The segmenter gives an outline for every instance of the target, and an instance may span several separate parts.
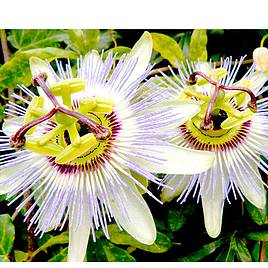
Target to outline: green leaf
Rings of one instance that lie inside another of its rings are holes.
[[[156,241],[151,245],[146,245],[139,242],[131,236],[126,232],[124,231],[120,231],[116,224],[111,224],[108,226],[108,230],[110,235],[110,240],[115,244],[125,245],[129,245],[143,250],[146,251],[154,253],[159,253],[166,252],[172,245],[172,244],[169,238],[165,235],[159,232],[157,234]]]
[[[5,255],[7,256],[11,251],[13,247],[15,236],[15,228],[14,226],[11,218],[10,215],[6,214],[2,214],[1,216],[0,214],[0,255]]]
[[[14,29],[16,30],[11,30],[8,36],[8,39],[12,46],[19,50],[26,50],[35,48],[52,47],[59,47],[59,42],[61,42],[67,39],[67,34],[62,30],[55,30],[51,29],[49,30],[45,29],[33,30],[20,30]]]
[[[82,30],[72,29],[68,29],[67,32],[69,39],[66,43],[73,49],[83,55],[87,54],[87,53],[93,49],[97,49],[98,47],[99,40],[100,36],[100,30],[94,29]]]
[[[29,57],[34,56],[51,61],[57,58],[68,58],[75,59],[79,56],[77,54],[71,51],[66,50],[57,48],[47,47],[48,48],[33,49],[25,51],[20,52],[15,54],[12,59],[0,67],[0,88],[8,88],[6,87],[13,88],[18,84],[23,84],[26,86],[30,86],[32,77],[29,65]]]
[[[259,241],[253,246],[252,253],[252,257],[253,261],[257,262],[259,261],[260,251],[260,241]],[[267,246],[267,243],[266,244]]]
[[[108,262],[134,262],[136,261],[135,258],[130,255],[127,251],[116,246],[106,240],[100,240],[99,242],[101,243],[102,249]]]
[[[66,248],[61,249],[58,254],[52,257],[52,258],[47,261],[49,262],[66,262],[67,260],[68,251],[68,247],[64,247]]]
[[[32,257],[36,256],[39,252],[46,250],[47,248],[52,246],[54,245],[63,244],[67,244],[69,241],[68,232],[64,232],[59,235],[51,238],[35,251],[32,253]]]
[[[176,66],[176,63],[180,64],[180,62],[185,60],[185,57],[180,47],[174,39],[166,35],[158,33],[151,33],[153,41],[153,49],[156,51],[160,53],[163,58],[168,60],[173,66]]]
[[[238,261],[247,262],[251,262],[252,260],[251,255],[249,251],[246,246],[245,242],[238,237],[234,234],[231,237],[228,251],[223,252],[217,257],[216,261],[222,261],[231,262],[235,261],[235,258],[236,256]]]
[[[95,242],[94,243],[91,239],[89,241],[87,249],[87,261],[89,262],[93,262],[122,261],[135,261],[135,259],[130,255],[128,251],[120,248],[112,244],[111,242],[104,238],[100,238]]]
[[[189,31],[186,32],[181,34],[181,37],[179,41],[179,44],[182,49],[183,53],[184,53],[185,57],[188,57],[190,45],[191,36],[191,32],[187,32]]]
[[[104,56],[104,60],[107,57],[109,52],[112,52],[113,54],[117,53],[116,58],[114,59],[118,60],[124,53],[128,54],[131,50],[130,48],[122,46],[118,46],[113,48],[112,48],[106,51],[105,50]]]
[[[245,204],[248,212],[251,218],[259,225],[263,225],[265,223],[267,216],[267,209],[261,209],[256,207],[251,203],[249,201],[245,201]]]
[[[264,241],[268,241],[268,230],[263,230],[265,231],[252,232],[244,234],[243,234],[247,239],[260,241],[260,240]]]
[[[196,30],[198,29],[194,30],[191,36],[190,46],[189,51],[189,59],[192,61],[196,61],[198,60],[203,61],[207,61],[207,51],[206,47],[207,43],[207,35],[206,30]]]
[[[239,239],[237,237],[235,241],[236,243],[236,254],[239,261],[246,262],[251,262],[252,260],[249,250],[247,248],[245,243],[243,243],[245,242]]]
[[[6,194],[2,194],[4,195],[0,195],[0,202],[6,199]],[[1,107],[0,109],[0,121],[1,119]]]
[[[53,235],[49,233],[45,233],[41,238],[37,240],[38,247],[40,247],[44,244],[50,239],[54,236]]]
[[[18,250],[14,250],[15,260],[17,262],[22,262],[27,260],[28,258],[28,254],[29,253]]]
[[[205,257],[211,254],[218,248],[222,245],[224,241],[222,238],[211,243],[205,245],[200,248],[200,249],[185,257],[177,259],[176,261],[185,262],[193,262],[201,260]]]
[[[224,33],[224,29],[210,29],[209,31],[208,29],[208,34],[215,35],[223,35]]]
[[[183,206],[178,210],[174,209],[169,209],[168,212],[168,225],[169,229],[173,232],[177,231],[183,227],[187,221],[190,215],[192,215],[195,209],[195,207],[191,205],[187,204]]]
[[[5,255],[0,255],[0,262],[10,262],[9,258]]]
[[[88,30],[84,30],[85,36],[85,46],[87,50],[87,52],[93,49],[95,49],[95,51],[98,47],[98,45],[100,37],[100,30],[98,29],[86,29]]]
[[[113,40],[116,41],[121,36],[114,30],[101,30],[100,32],[100,36],[99,40],[98,49],[99,51],[103,49],[106,50],[112,46]]]

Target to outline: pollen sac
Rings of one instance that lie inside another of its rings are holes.
[[[76,93],[85,89],[85,86],[86,84],[84,80],[77,78],[71,78],[73,79],[69,79],[63,80],[54,84],[50,85],[50,89],[53,94],[53,95],[57,96],[70,95],[74,93]]]
[[[60,154],[59,153],[55,159],[55,162],[58,164],[65,164],[73,160],[87,152],[87,151],[92,150],[92,149],[97,147],[98,143],[95,137],[92,133],[89,133],[81,137],[80,143],[79,146],[78,146],[71,144],[64,148],[64,150],[62,150]]]
[[[112,99],[100,97],[94,97],[90,98],[86,98],[79,101],[79,112],[83,114],[85,114],[89,112],[104,113],[106,113],[107,114],[112,112],[115,102]]]
[[[233,117],[229,117],[221,123],[221,128],[224,129],[230,129],[235,127],[239,125],[241,125],[245,122],[252,119],[255,116],[254,113],[249,110],[245,110],[247,111],[240,112],[241,116],[240,118]]]
[[[42,109],[44,105],[44,98],[40,96],[41,97],[35,96],[32,100],[28,108],[24,117],[23,125],[24,124],[26,124],[36,119],[44,114],[46,112],[42,113]],[[28,134],[32,134],[34,131],[36,127],[34,127],[27,131]]]
[[[65,148],[60,145],[52,142],[49,142],[41,146],[40,145],[39,140],[35,138],[27,138],[25,142],[25,148],[36,153],[41,154],[48,156],[56,156],[60,154],[63,150]]]

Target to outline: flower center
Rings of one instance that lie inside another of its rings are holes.
[[[107,98],[94,97],[84,98],[78,101],[71,101],[71,94],[83,90],[85,86],[84,81],[79,79],[68,79],[57,83],[48,88],[45,82],[46,74],[41,74],[33,79],[34,84],[41,87],[54,106],[53,110],[47,111],[44,107],[44,101],[43,97],[34,97],[29,106],[24,117],[24,125],[10,139],[10,145],[18,150],[22,147],[37,153],[46,155],[52,159],[55,164],[60,165],[79,165],[88,163],[100,155],[107,156],[111,143],[120,127],[120,125],[113,110],[114,101]],[[26,134],[32,134],[39,124],[43,133],[40,137],[34,138]],[[60,104],[55,96],[62,97],[63,106]],[[50,121],[45,127],[41,125],[44,121]]]
[[[83,168],[88,170],[92,170],[96,169],[106,161],[111,156],[109,156],[113,149],[113,143],[117,135],[120,130],[121,126],[120,122],[115,112],[111,112],[110,114],[99,114],[89,113],[86,115],[100,125],[108,128],[111,132],[111,136],[107,139],[103,141],[98,141],[91,146],[86,146],[83,153],[65,163],[61,164],[57,163],[57,157],[50,156],[49,160],[54,167],[58,167],[58,169],[67,172],[73,171],[77,168]],[[67,130],[66,130],[55,137],[55,143],[60,146],[66,149],[71,145],[71,139],[69,134]],[[87,127],[82,123],[78,121],[77,126],[78,132],[81,137],[90,134],[90,132]],[[54,122],[54,126],[50,129],[57,127]],[[75,147],[73,154],[76,154]],[[78,147],[77,150],[81,150]]]
[[[200,72],[195,72],[190,75],[188,82],[191,85],[184,90],[185,98],[189,97],[200,103],[201,112],[179,127],[183,140],[181,140],[181,145],[186,141],[189,147],[196,149],[212,151],[219,150],[226,150],[229,148],[236,146],[244,140],[249,130],[251,124],[251,120],[255,115],[257,109],[256,104],[256,99],[252,91],[244,85],[250,86],[249,81],[242,81],[240,87],[229,87],[218,83],[218,81],[227,74],[222,67],[220,70],[216,70],[211,74],[212,78]],[[208,92],[201,87],[206,84],[212,84],[215,88]],[[201,81],[196,79],[197,75],[201,77]]]
[[[217,150],[225,151],[231,148],[237,147],[246,137],[249,131],[250,121],[245,122],[241,125],[234,127],[230,129],[205,130],[199,127],[193,120],[189,120],[184,124],[179,127],[180,132],[183,138],[183,142],[187,141],[185,142],[193,149],[211,151],[219,151]]]

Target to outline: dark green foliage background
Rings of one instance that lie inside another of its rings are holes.
[[[261,211],[248,202],[243,203],[230,197],[232,204],[225,203],[222,231],[217,239],[210,238],[205,231],[203,220],[202,205],[190,196],[185,204],[179,204],[175,200],[162,206],[144,195],[150,207],[156,223],[158,234],[155,244],[151,246],[146,246],[141,244],[124,232],[119,231],[115,224],[109,225],[111,240],[107,240],[101,231],[97,231],[98,240],[95,244],[91,238],[88,245],[87,261],[185,261],[249,261],[258,262],[260,258],[260,250],[268,240],[268,233],[267,210]],[[117,51],[119,56],[123,53],[128,52],[145,30],[79,30],[6,30],[8,45],[11,55],[10,61],[4,63],[3,52],[0,53],[0,89],[1,97],[0,120],[4,119],[4,110],[9,94],[7,89],[17,92],[16,85],[22,83],[31,88],[31,79],[28,62],[29,57],[34,55],[50,61],[56,58],[65,58],[76,59],[80,54],[85,55],[90,49]],[[151,62],[156,64],[155,69],[165,67],[169,65],[175,65],[173,58],[181,60],[188,58],[195,60],[199,57],[219,61],[221,57],[231,56],[235,59],[246,54],[249,64],[254,49],[259,46],[263,36],[267,34],[268,30],[226,30],[218,29],[196,32],[190,29],[176,30],[148,29],[153,34],[154,48]],[[41,238],[35,237],[35,251],[29,255],[27,247],[29,234],[26,225],[23,221],[24,210],[14,215],[15,208],[22,199],[8,207],[4,196],[0,196],[0,261],[66,261],[68,241],[68,230],[66,226],[63,232],[54,231],[48,232]],[[154,185],[149,185],[150,190],[158,197],[160,193]],[[266,254],[265,261],[268,260],[268,245],[266,245]],[[245,70],[251,65],[246,64],[241,68]],[[263,175],[264,180],[268,179]]]

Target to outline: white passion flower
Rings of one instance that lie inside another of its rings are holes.
[[[30,216],[30,224],[36,224],[36,234],[41,234],[58,226],[62,229],[68,219],[69,225],[69,240],[68,261],[83,261],[90,233],[95,241],[94,230],[101,228],[109,239],[107,224],[112,220],[141,243],[152,244],[156,237],[156,229],[152,215],[140,192],[147,193],[157,200],[147,189],[145,181],[150,181],[162,186],[160,180],[149,172],[162,173],[189,174],[202,172],[211,166],[215,156],[211,153],[203,154],[198,151],[183,149],[162,140],[171,134],[165,130],[182,116],[176,108],[154,108],[167,96],[149,80],[142,83],[151,71],[152,66],[148,67],[152,49],[151,35],[146,31],[127,56],[123,55],[114,68],[115,55],[109,54],[105,59],[93,50],[77,63],[77,76],[73,77],[73,72],[69,61],[64,69],[62,63],[57,61],[58,74],[52,69],[51,65],[37,58],[31,58],[30,63],[33,76],[33,84],[38,87],[39,97],[23,86],[19,86],[27,98],[16,94],[12,96],[26,105],[20,105],[10,102],[6,114],[10,116],[3,125],[3,132],[7,137],[1,136],[0,149],[8,153],[0,157],[0,193],[8,193],[6,198],[13,198],[11,203],[17,200],[31,188],[31,193],[16,209],[21,209],[35,195],[35,201],[26,213],[26,218]],[[191,160],[200,162],[194,169],[191,165]],[[189,104],[189,109],[194,109],[199,106]],[[10,152],[10,145],[14,148],[15,152]],[[177,160],[185,164],[177,165]],[[189,153],[185,159],[185,150]]]
[[[263,86],[268,77],[262,72],[256,71],[254,65],[238,80],[237,75],[244,58],[236,60],[232,68],[232,58],[223,59],[219,68],[213,63],[188,63],[178,68],[179,76],[173,72],[174,80],[163,74],[166,80],[171,85],[174,99],[180,99],[186,103],[190,101],[197,103],[200,107],[200,111],[177,127],[177,133],[170,141],[184,148],[196,149],[205,152],[209,151],[215,154],[215,161],[211,168],[199,174],[189,175],[168,175],[163,179],[166,185],[171,186],[173,190],[165,188],[161,194],[162,201],[169,201],[178,196],[178,201],[183,203],[189,195],[197,196],[197,201],[201,198],[206,229],[209,235],[214,238],[218,236],[221,230],[222,216],[225,200],[229,201],[228,194],[233,193],[235,199],[239,196],[246,199],[259,208],[264,208],[266,201],[266,191],[259,170],[268,174],[268,167],[266,163],[260,156],[268,157],[268,112],[268,97],[256,99],[268,90]],[[193,162],[193,167],[197,163]]]

